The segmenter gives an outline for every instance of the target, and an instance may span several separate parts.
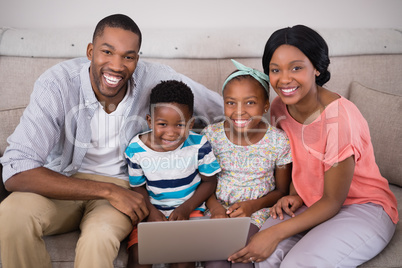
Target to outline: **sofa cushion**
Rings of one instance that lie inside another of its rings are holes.
[[[20,118],[25,108],[19,108],[15,109],[7,110],[0,111],[0,120],[1,124],[0,139],[0,156],[3,155],[3,154],[5,150],[8,145],[6,140],[14,131],[20,120]]]
[[[359,109],[367,121],[369,125],[376,161],[383,176],[391,183],[397,185],[402,186],[402,152],[401,148],[402,134],[402,96],[381,92],[367,87],[357,82],[352,82],[350,90],[350,99]]]

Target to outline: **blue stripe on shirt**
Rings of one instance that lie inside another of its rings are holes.
[[[209,142],[206,142],[198,151],[198,160],[199,160],[203,159],[205,155],[209,154],[212,150],[212,148]]]
[[[144,184],[146,182],[146,178],[143,174],[142,176],[129,176],[129,181],[130,185],[134,185],[132,186],[139,185],[137,186]]]
[[[204,164],[199,166],[198,168],[200,173],[207,175],[213,174],[218,170],[220,169],[220,166],[216,159],[214,161],[208,164]]]
[[[129,158],[134,157],[132,156],[136,153],[145,152],[145,149],[144,149],[139,145],[135,141],[135,143],[128,144],[130,145],[126,148],[125,152]]]
[[[131,162],[129,158],[126,158],[126,161],[129,167],[135,169],[141,169],[141,166],[136,163]]]
[[[194,145],[196,145],[200,144],[203,136],[198,134],[192,134],[194,135],[190,134],[185,141],[182,147],[183,148]]]
[[[184,178],[176,179],[167,179],[155,181],[148,180],[147,183],[148,185],[152,187],[162,188],[175,188],[191,184],[191,183],[194,179],[198,173],[198,170],[195,170],[193,173],[188,176]]]
[[[165,192],[167,193],[154,194],[153,192],[149,191],[148,192],[150,197],[157,200],[170,199],[180,199],[185,197],[194,192],[200,183],[201,182],[199,182],[195,184],[186,189],[174,192]]]
[[[159,209],[157,210],[167,211],[176,209],[178,207],[169,206],[165,206],[155,205],[154,203],[155,208]],[[193,209],[196,210],[203,212],[206,210],[203,208],[197,207],[199,208]]]

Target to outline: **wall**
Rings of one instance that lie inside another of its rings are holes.
[[[268,27],[279,28],[301,23],[317,28],[402,28],[402,19],[401,15],[402,5],[402,0],[332,0],[282,0],[278,1],[266,0],[205,0],[201,1],[183,0],[92,0],[0,0],[0,26],[22,28],[57,28],[82,27],[92,27],[102,18],[113,13],[123,13],[132,17],[142,29],[147,28],[233,28]]]

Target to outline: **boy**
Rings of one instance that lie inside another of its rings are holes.
[[[147,116],[147,123],[151,130],[137,135],[131,141],[125,152],[125,156],[129,167],[129,177],[130,185],[134,191],[141,193],[146,201],[149,212],[148,221],[164,221],[187,220],[191,217],[203,216],[203,212],[205,208],[204,203],[214,192],[216,187],[216,174],[220,169],[209,143],[205,137],[190,131],[194,123],[193,112],[194,98],[190,88],[182,82],[172,80],[159,83],[152,91],[150,97],[150,112]],[[138,264],[138,244],[137,231],[135,227],[129,239],[129,258],[128,267],[153,267],[148,265],[143,266]],[[183,263],[172,265],[178,267],[194,267],[194,263]]]

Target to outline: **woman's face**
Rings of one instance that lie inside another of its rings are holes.
[[[319,74],[311,62],[302,51],[295,47],[290,45],[281,45],[274,52],[269,65],[269,76],[272,87],[285,104],[290,105],[299,103],[303,98],[314,90],[317,90],[317,86],[315,82],[316,75]]]

